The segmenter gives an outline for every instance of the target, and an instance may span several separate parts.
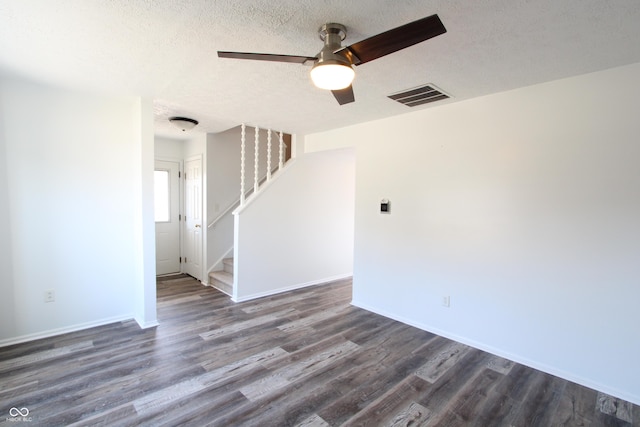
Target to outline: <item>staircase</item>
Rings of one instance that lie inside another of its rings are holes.
[[[271,180],[273,175],[281,170],[292,157],[292,135],[281,132],[275,132],[270,129],[261,129],[257,126],[253,128],[254,153],[253,176],[253,186],[249,187],[246,182],[248,178],[245,173],[247,144],[247,126],[243,123],[239,128],[240,146],[240,189],[237,199],[231,203],[214,219],[207,226],[206,242],[207,248],[207,256],[215,260],[214,265],[207,265],[209,285],[232,297],[234,293],[234,258],[223,258],[223,270],[210,271],[215,268],[219,268],[220,258],[233,254],[233,246],[235,246],[235,236],[234,231],[235,217],[234,212],[246,203],[246,199],[256,195],[262,185]],[[260,138],[261,131],[263,139],[266,135],[266,158],[261,159]],[[214,200],[219,194],[213,195],[209,194]],[[272,157],[272,149],[278,150]],[[223,175],[220,182],[227,177]],[[276,141],[272,144],[275,135]],[[266,169],[263,168],[266,161]]]
[[[209,284],[213,287],[230,296],[233,294],[233,272],[234,262],[233,258],[225,258],[223,261],[223,270],[215,271],[209,273]]]

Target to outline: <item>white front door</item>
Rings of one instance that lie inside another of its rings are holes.
[[[179,162],[162,161],[156,160],[154,178],[155,190],[154,194],[155,204],[156,263],[156,275],[163,275],[180,272],[180,196],[179,192],[180,184],[179,174],[180,166]]]
[[[185,222],[183,271],[199,280],[202,280],[202,225],[202,162],[200,158],[185,161]]]

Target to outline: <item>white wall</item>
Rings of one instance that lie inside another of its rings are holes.
[[[221,133],[207,135],[208,165],[210,172],[208,176],[208,185],[210,196],[208,200],[209,204],[209,217],[207,221],[209,223],[232,204],[238,200],[240,193],[240,128],[236,127]],[[247,162],[253,172],[253,137],[248,144],[247,154],[251,156],[251,162]]]
[[[13,275],[13,260],[11,234],[11,225],[9,211],[9,196],[8,177],[7,172],[8,164],[6,152],[6,133],[4,129],[4,106],[3,97],[0,96],[0,294],[2,301],[2,309],[0,309],[0,343],[3,338],[15,335],[15,317]]]
[[[222,218],[217,219],[238,200],[240,195],[240,128],[236,127],[221,133],[207,135],[207,166],[208,210],[207,227],[216,219],[216,223],[207,229],[207,259],[206,264],[208,270],[222,270],[222,259],[229,256],[229,252],[233,247],[233,216],[230,211]],[[253,169],[253,160],[250,165]]]
[[[305,286],[351,276],[353,263],[353,224],[354,150],[346,149],[300,156],[291,162],[246,205],[239,209],[236,215],[236,238],[234,276],[237,285],[233,297],[234,301],[241,301]]]
[[[355,145],[357,153],[354,280],[354,304],[490,351],[640,404],[640,341],[636,335],[640,319],[640,142],[640,87],[637,83],[640,63],[624,67],[433,108],[370,123],[307,136],[307,151]],[[382,197],[391,200],[391,215],[380,215],[377,207]],[[442,296],[451,296],[451,308],[441,306]]]
[[[142,163],[145,158],[153,159],[153,148],[148,149],[150,128],[143,118],[151,109],[150,103],[132,98],[113,98],[81,94],[7,77],[0,77],[0,116],[1,144],[0,201],[2,210],[0,232],[6,233],[10,223],[10,236],[0,244],[1,251],[12,264],[8,271],[3,270],[0,300],[14,312],[0,326],[0,345],[122,319],[136,318],[143,324],[155,321],[155,300],[148,302],[148,289],[143,282],[149,275],[148,263],[138,266],[141,257],[154,254],[140,254],[135,251],[149,246],[147,234],[141,234],[148,221],[148,198],[137,199],[136,195],[147,190],[148,180],[143,176],[148,166]],[[55,290],[55,303],[44,303],[44,291]]]
[[[156,137],[154,139],[154,150],[156,158],[174,160],[178,161],[182,161],[183,157],[183,147],[184,143],[183,140],[178,140],[166,138]]]
[[[183,141],[183,155],[184,159],[196,156],[204,156],[206,152],[206,147],[207,133],[199,133],[192,130],[193,134],[190,138]]]
[[[135,131],[133,141],[132,166],[134,174],[133,184],[134,190],[134,246],[135,284],[136,296],[134,312],[137,323],[144,328],[157,326],[156,299],[156,270],[155,237],[154,192],[154,171],[155,167],[154,150],[154,129],[153,104],[151,99],[135,99],[133,112]]]

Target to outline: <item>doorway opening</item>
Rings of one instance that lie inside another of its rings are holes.
[[[182,217],[180,183],[181,171],[180,162],[174,161],[156,160],[154,174],[154,203],[156,250],[156,276],[163,276],[181,273],[182,258],[180,221]]]

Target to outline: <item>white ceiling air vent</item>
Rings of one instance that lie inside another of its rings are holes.
[[[450,96],[446,94],[432,84],[429,84],[418,87],[387,96],[391,99],[408,106],[411,107],[442,100],[450,98]]]

